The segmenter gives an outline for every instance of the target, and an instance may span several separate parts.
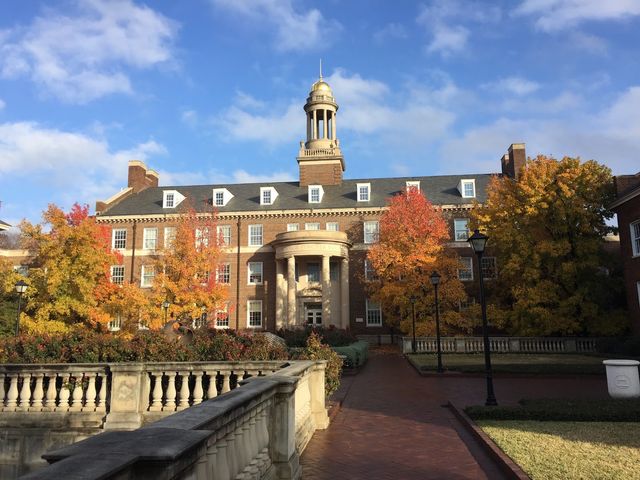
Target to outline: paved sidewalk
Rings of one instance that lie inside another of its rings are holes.
[[[303,476],[304,480],[339,479],[408,479],[500,479],[504,477],[493,463],[460,425],[448,409],[442,406],[450,399],[460,406],[484,403],[485,385],[483,378],[421,377],[399,353],[374,353],[362,372],[347,381],[351,384],[341,409],[327,431],[317,431],[302,456]],[[606,395],[606,380],[598,378],[557,379],[499,378],[495,380],[497,398],[500,403],[513,403],[524,397],[574,397],[579,396],[598,397]]]

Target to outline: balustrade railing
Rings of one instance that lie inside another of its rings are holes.
[[[489,337],[491,352],[502,353],[596,353],[598,338],[567,337]],[[479,353],[484,351],[483,337],[441,337],[441,350],[445,353]],[[416,342],[416,353],[435,353],[437,349],[436,337],[417,337]],[[403,353],[412,353],[412,337],[402,337]]]
[[[330,156],[341,155],[341,151],[340,148],[334,147],[335,148],[330,148],[302,149],[300,150],[299,155],[300,157],[323,156]]]

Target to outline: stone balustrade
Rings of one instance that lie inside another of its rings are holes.
[[[299,153],[299,157],[307,157],[328,156],[332,156],[341,155],[341,150],[337,146],[332,148],[323,148],[309,149],[301,148]]]
[[[290,361],[251,362],[130,363],[93,365],[74,364],[40,365],[0,365],[0,427],[4,428],[7,442],[0,449],[0,478],[17,478],[17,474],[34,470],[45,464],[39,458],[46,450],[85,439],[106,430],[115,430],[115,437],[100,435],[94,438],[119,438],[123,430],[160,428],[165,420],[207,405],[207,411],[217,412],[234,398],[249,402],[252,410],[229,411],[228,423],[216,423],[215,447],[207,436],[207,455],[215,457],[210,448],[225,449],[228,466],[223,467],[236,474],[228,477],[218,475],[214,478],[264,478],[256,473],[272,471],[273,455],[265,456],[265,449],[271,449],[270,441],[275,437],[264,434],[270,430],[279,390],[290,388],[290,409],[292,445],[297,455],[303,450],[316,429],[326,428],[328,421],[324,400],[324,362]],[[261,385],[270,393],[265,397],[261,388],[258,402],[254,397],[256,385]],[[51,462],[59,459],[54,456],[47,457]],[[55,474],[41,478],[60,478]],[[150,440],[150,447],[159,445]]]
[[[491,352],[500,353],[596,353],[597,338],[573,337],[489,337]],[[483,337],[441,337],[441,349],[443,353],[479,353],[484,351]],[[416,353],[435,353],[437,349],[436,337],[417,337],[416,342]],[[402,345],[404,353],[412,353],[412,337],[403,337]]]

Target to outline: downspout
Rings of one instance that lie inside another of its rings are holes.
[[[132,234],[132,249],[131,262],[130,281],[133,285],[134,279],[134,267],[136,243],[136,235],[137,225],[136,220],[133,221]]]
[[[239,325],[240,321],[239,317],[240,307],[240,277],[241,255],[241,218],[239,215],[237,218],[237,251],[236,274],[236,331],[240,330],[239,329]]]

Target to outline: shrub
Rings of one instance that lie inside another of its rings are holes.
[[[339,388],[341,371],[342,365],[342,361],[337,353],[330,347],[326,344],[322,343],[322,338],[317,332],[311,332],[307,339],[305,348],[296,351],[293,356],[298,360],[327,360],[325,375],[325,394],[327,397],[334,393]]]
[[[327,328],[313,326],[309,326],[305,328],[291,329],[280,329],[277,333],[280,337],[284,338],[288,347],[305,347],[309,336],[314,333],[319,335],[323,338],[323,343],[327,344],[332,347],[349,345],[358,341],[356,336],[351,333],[349,329],[341,329],[331,326]]]

